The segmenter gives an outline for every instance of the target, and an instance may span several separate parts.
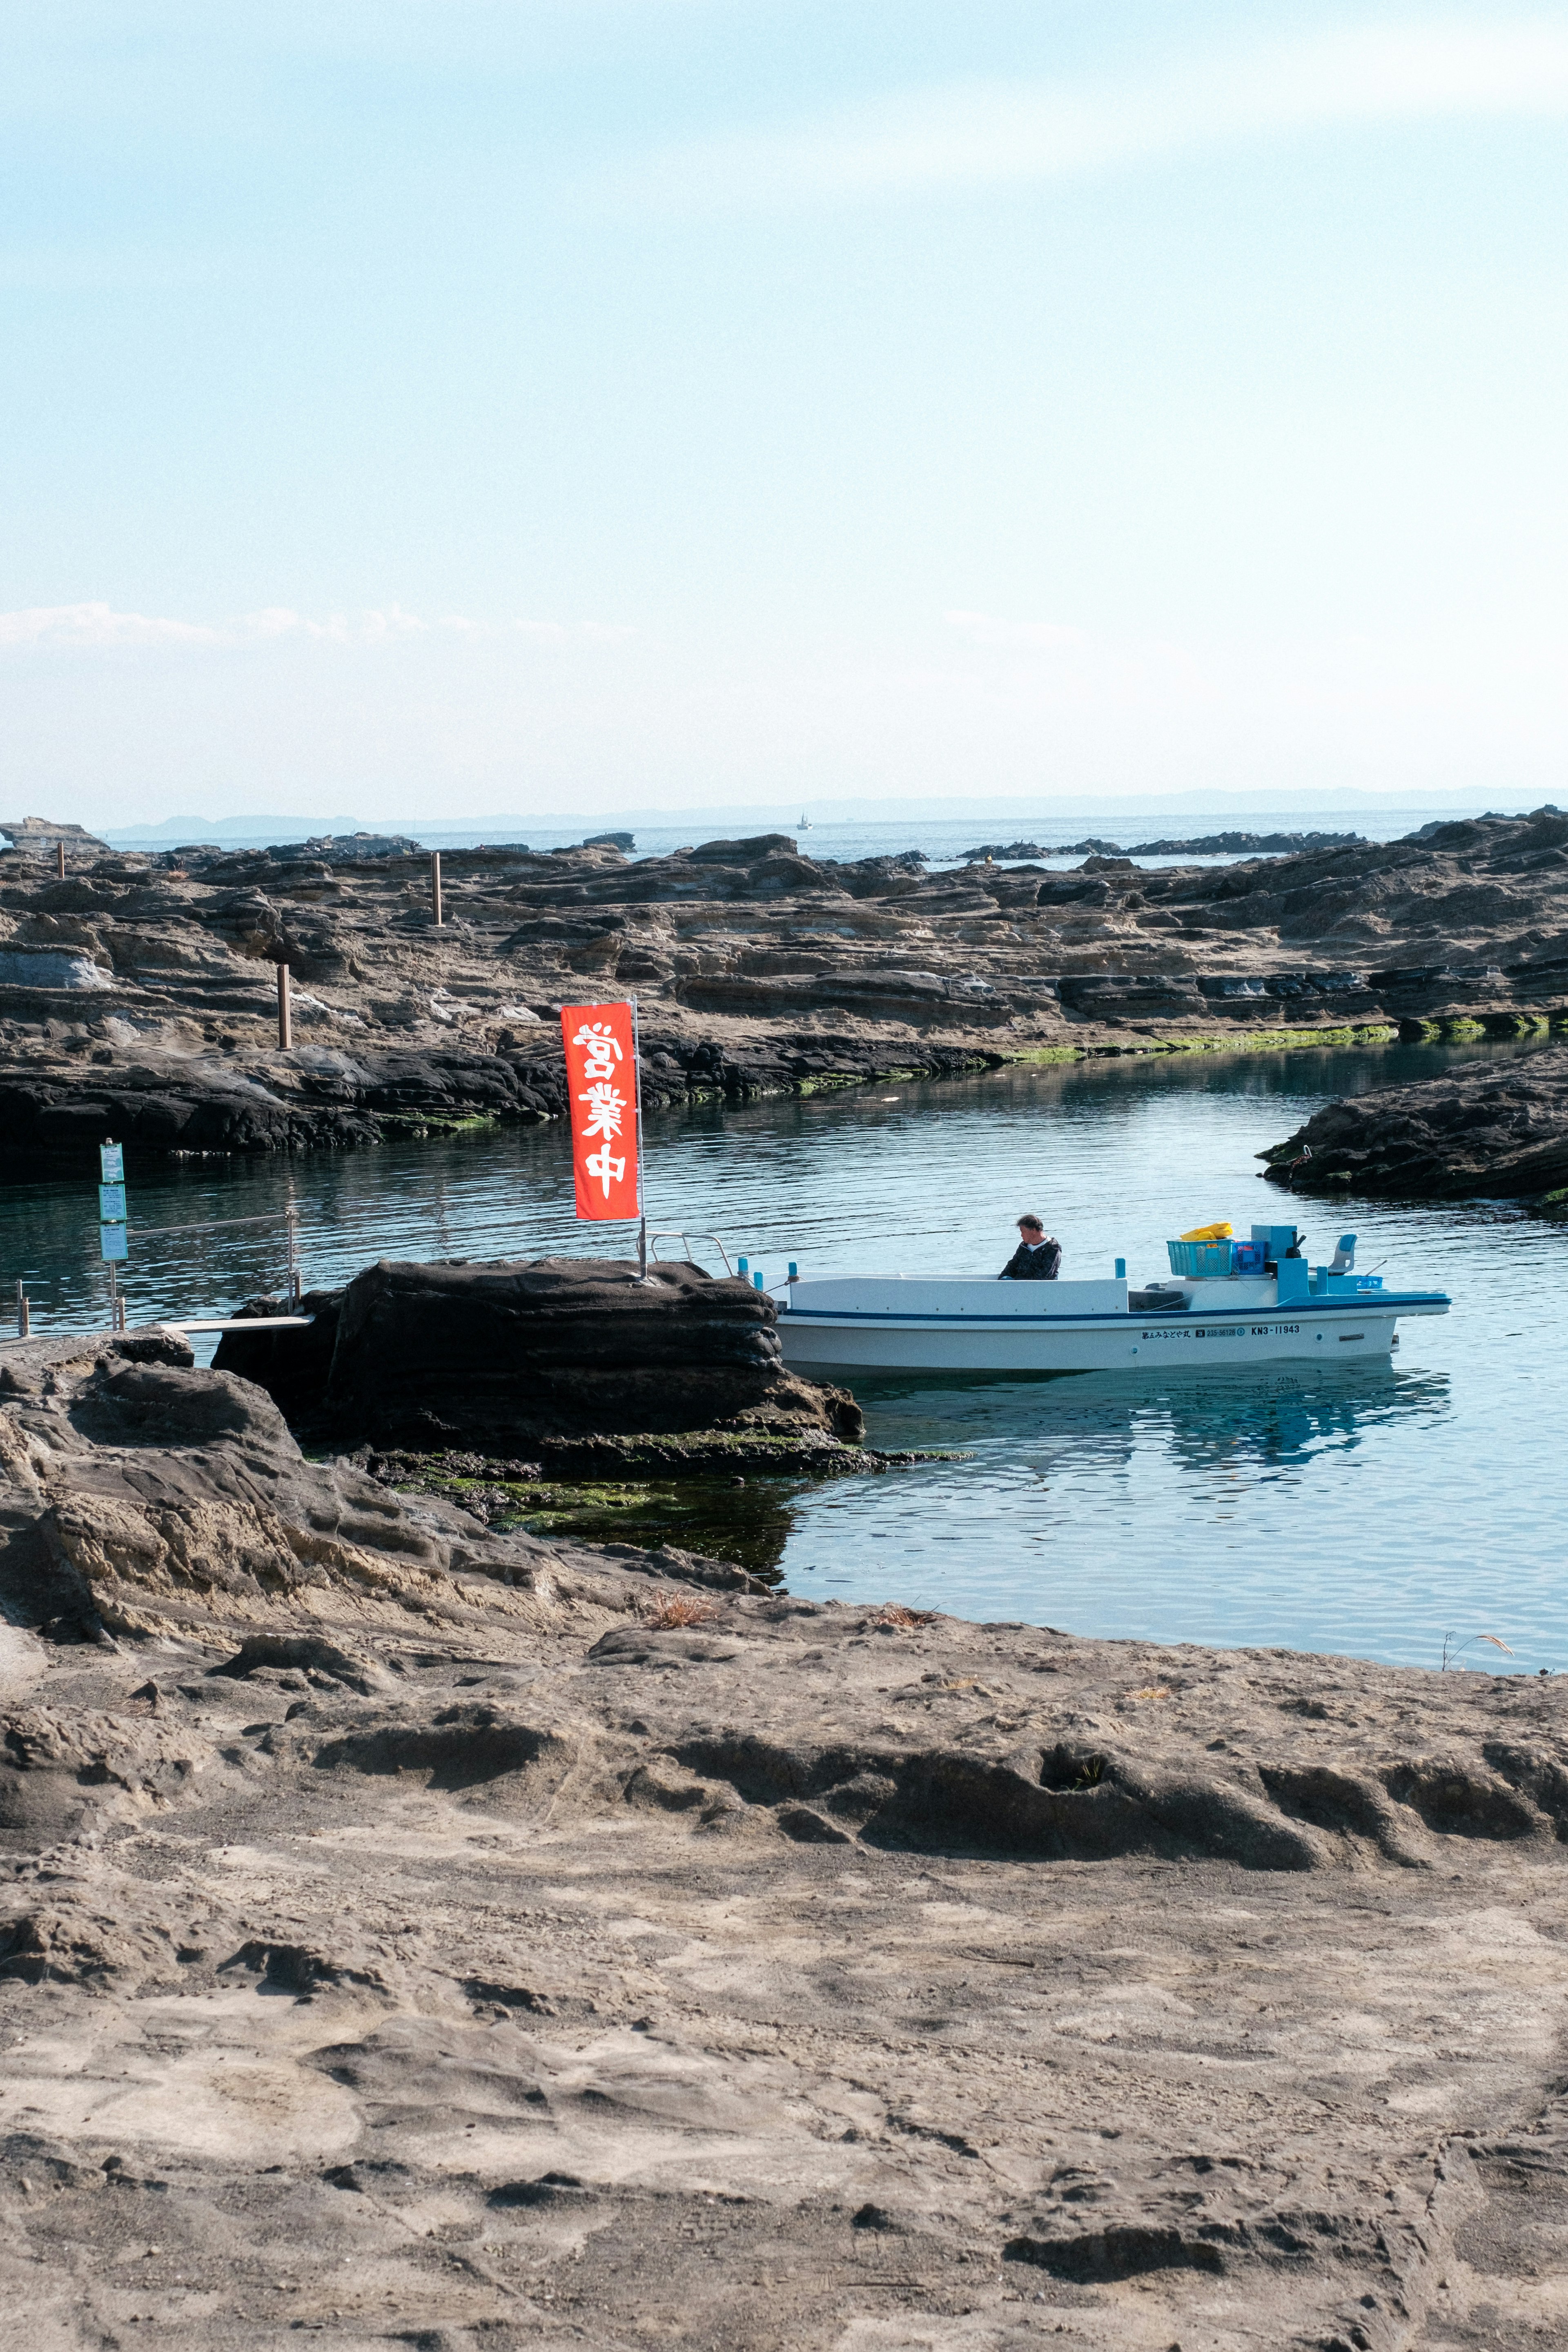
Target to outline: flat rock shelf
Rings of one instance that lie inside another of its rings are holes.
[[[565,1108],[557,1016],[562,1003],[636,993],[643,1008],[644,1099],[649,1109],[824,1091],[896,1077],[947,1078],[1024,1058],[1394,1037],[1543,1034],[1568,1018],[1568,961],[1561,949],[1568,867],[1568,815],[1551,806],[1526,816],[1437,824],[1395,843],[1332,840],[1229,866],[1150,868],[1094,852],[1068,872],[1032,863],[927,873],[918,853],[837,861],[803,855],[795,836],[770,834],[633,859],[609,841],[542,855],[508,845],[447,856],[443,921],[436,921],[427,860],[409,842],[312,842],[244,853],[203,844],[146,856],[74,843],[63,879],[27,844],[0,855],[0,1154],[27,1169],[71,1158],[113,1132],[138,1162],[172,1154],[242,1158],[559,1118]],[[290,979],[294,1042],[277,1044],[278,972]]]

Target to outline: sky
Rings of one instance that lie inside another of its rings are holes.
[[[1520,804],[1568,795],[1568,8],[1146,5],[1126,0],[9,0],[0,110],[0,809],[115,827],[190,814],[357,812],[372,822],[750,803],[1026,799],[1369,791]]]

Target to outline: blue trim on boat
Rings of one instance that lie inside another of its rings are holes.
[[[925,1323],[1004,1328],[1039,1326],[1059,1328],[1088,1323],[1146,1324],[1155,1320],[1181,1326],[1205,1320],[1226,1323],[1252,1322],[1277,1316],[1294,1322],[1309,1315],[1363,1315],[1416,1305],[1452,1305],[1449,1294],[1376,1294],[1352,1300],[1288,1302],[1285,1306],[1247,1307],[1226,1309],[1152,1310],[1140,1314],[1131,1310],[1051,1315],[1006,1314],[998,1316],[945,1313],[939,1309],[913,1310],[833,1309],[789,1306],[786,1313],[805,1323],[830,1320],[860,1324],[877,1322]]]

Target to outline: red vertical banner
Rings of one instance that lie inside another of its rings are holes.
[[[636,1220],[641,1213],[639,1167],[639,1111],[635,1015],[632,1004],[622,1003],[561,1008],[572,1129],[577,1218],[590,1220]]]

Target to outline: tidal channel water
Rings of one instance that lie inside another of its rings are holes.
[[[1568,1381],[1568,1325],[1556,1306],[1568,1259],[1568,1223],[1503,1203],[1335,1208],[1308,1201],[1296,1211],[1315,1258],[1353,1227],[1363,1269],[1454,1295],[1449,1318],[1407,1322],[1390,1368],[1280,1368],[1266,1378],[1167,1371],[1035,1380],[857,1380],[874,1445],[958,1449],[964,1458],[816,1484],[763,1481],[705,1508],[700,1549],[723,1547],[713,1512],[732,1513],[737,1554],[776,1560],[791,1591],[824,1598],[903,1601],[981,1619],[1041,1622],[1079,1633],[1335,1652],[1436,1667],[1448,1638],[1462,1664],[1514,1672],[1568,1667],[1568,1546],[1557,1451]],[[1329,1097],[1441,1070],[1479,1049],[1394,1046],[1278,1054],[1129,1057],[659,1117],[647,1130],[650,1222],[715,1233],[777,1283],[792,1257],[804,1272],[994,1272],[1011,1253],[1016,1216],[1032,1207],[1064,1242],[1064,1275],[1109,1275],[1119,1254],[1136,1281],[1165,1273],[1164,1239],[1199,1223],[1291,1213],[1254,1159]],[[620,1254],[633,1233],[574,1223],[566,1136],[552,1126],[295,1159],[131,1171],[132,1257],[124,1276],[132,1318],[218,1313],[282,1281],[279,1227],[206,1228],[208,1222],[297,1209],[306,1283],[337,1283],[373,1259]],[[0,1282],[28,1279],[37,1332],[103,1322],[93,1168],[0,1188]],[[184,1230],[139,1241],[138,1226]]]

